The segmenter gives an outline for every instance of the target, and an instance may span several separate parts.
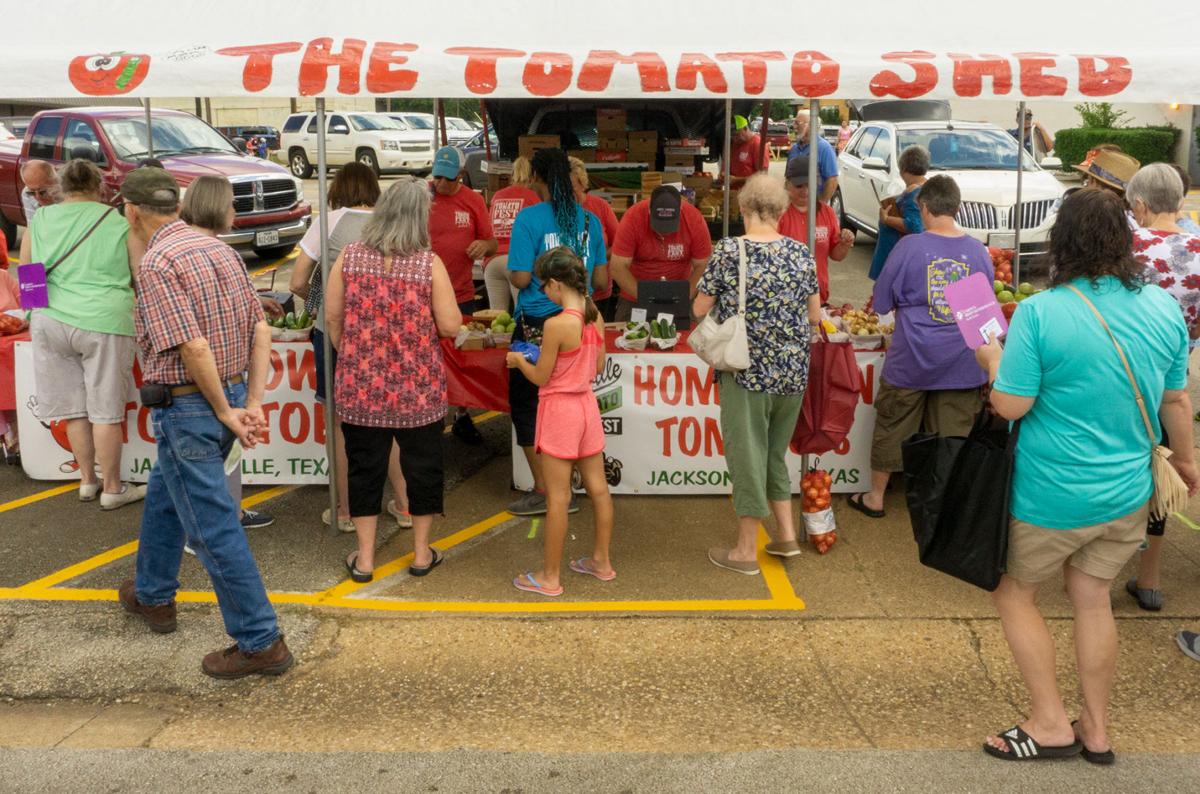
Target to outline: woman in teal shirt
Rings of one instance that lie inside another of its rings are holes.
[[[1006,572],[993,596],[1007,639],[1031,696],[1030,719],[984,743],[986,753],[1014,761],[1079,754],[1096,764],[1111,764],[1115,758],[1106,733],[1107,703],[1115,671],[1117,640],[1110,599],[1111,582],[1142,544],[1153,485],[1149,466],[1152,447],[1126,371],[1107,332],[1074,288],[1087,297],[1105,319],[1125,353],[1158,435],[1164,426],[1172,440],[1172,462],[1194,495],[1200,483],[1192,450],[1191,403],[1186,390],[1188,334],[1178,305],[1165,290],[1142,282],[1142,266],[1132,258],[1132,235],[1121,199],[1107,190],[1081,189],[1064,201],[1049,243],[1053,289],[1024,301],[1013,317],[1004,351],[995,341],[976,352],[994,385],[991,400],[997,414],[1020,423],[1010,504],[1010,532]],[[1076,723],[1067,716],[1057,685],[1054,642],[1035,603],[1039,585],[1062,569],[1074,613],[1076,653],[1083,707]]]
[[[127,244],[128,224],[115,209],[99,201],[103,175],[90,160],[75,159],[62,168],[61,179],[63,203],[42,207],[33,218],[21,247],[21,263],[40,262],[46,266],[49,307],[35,311],[31,321],[38,417],[42,422],[66,421],[67,435],[81,475],[80,501],[100,500],[101,509],[114,509],[144,498],[145,487],[121,483],[122,427],[131,390],[135,352],[132,274]],[[98,462],[103,483],[97,481],[95,469]]]

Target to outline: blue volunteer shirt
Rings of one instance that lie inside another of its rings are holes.
[[[829,178],[838,176],[839,172],[836,153],[832,145],[822,137],[818,137],[817,144],[818,155],[817,153],[819,179],[818,192],[823,191],[826,182]],[[798,156],[808,156],[810,151],[810,145],[806,142],[796,141],[788,152],[788,160]]]
[[[509,271],[531,273],[531,283],[519,291],[514,317],[528,316],[538,318],[550,317],[560,312],[562,308],[544,295],[540,281],[533,272],[535,260],[547,251],[563,244],[551,202],[543,202],[526,208],[519,212],[513,225],[507,267]],[[583,239],[584,217],[587,224],[587,247],[584,260],[590,292],[594,267],[607,264],[602,225],[600,220],[593,214],[577,206],[581,243]]]
[[[1021,421],[1016,451],[1010,511],[1019,520],[1049,529],[1071,529],[1104,523],[1132,513],[1147,502],[1151,494],[1150,443],[1126,373],[1110,338],[1082,299],[1062,285],[1022,301],[1011,322],[995,390],[1036,400]],[[1187,388],[1188,333],[1178,304],[1165,290],[1153,285],[1131,292],[1112,277],[1102,277],[1095,288],[1083,278],[1071,283],[1087,296],[1105,318],[1123,348],[1144,397],[1154,431],[1161,435],[1158,414],[1164,390]]]

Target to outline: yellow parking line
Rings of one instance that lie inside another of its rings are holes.
[[[555,601],[523,602],[418,602],[366,599],[338,598],[321,602],[319,606],[395,612],[510,614],[529,613],[602,612],[681,612],[764,611],[794,611],[799,607],[770,599],[732,600],[698,600],[612,601],[571,602]]]
[[[472,419],[475,424],[481,424],[500,416],[507,415],[496,411],[487,411],[480,414],[473,416]],[[444,431],[445,436],[451,434],[453,427],[446,427]]]
[[[2,504],[0,504],[0,513],[15,509],[66,493],[77,490],[79,486],[77,482],[73,482],[68,484],[54,487],[31,495]]]
[[[23,585],[16,590],[22,593],[34,593],[41,597],[49,589],[60,583],[76,578],[136,552],[138,545],[138,541],[132,541]],[[288,485],[271,488],[243,499],[241,505],[245,510],[295,489],[298,486]]]
[[[787,575],[782,559],[766,554],[764,549],[769,539],[766,529],[760,526],[758,545],[758,552],[760,568],[764,581],[771,594],[773,603],[779,604],[781,608],[792,608],[801,609],[805,608],[804,602],[797,596]]]
[[[267,264],[250,272],[251,278],[268,274],[277,269],[286,262],[299,256],[299,249],[296,249],[285,256],[273,262]]]

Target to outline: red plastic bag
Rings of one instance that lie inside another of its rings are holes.
[[[856,410],[864,385],[851,342],[830,342],[825,331],[821,328],[821,338],[814,341],[811,346],[808,387],[790,446],[794,454],[823,454],[833,450],[845,440],[853,424]]]

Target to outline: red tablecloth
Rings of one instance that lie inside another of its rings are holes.
[[[481,351],[464,351],[456,349],[451,339],[442,339],[442,345],[446,368],[448,403],[452,405],[509,413],[508,392],[508,371],[505,361],[508,348],[485,349]],[[683,332],[683,337],[672,351],[661,351],[651,347],[644,351],[626,351],[616,347],[615,342],[620,333],[614,329],[606,331],[606,346],[609,354],[628,354],[632,352],[654,355],[663,352],[691,352],[686,343],[687,332]]]
[[[14,345],[18,342],[30,341],[30,335],[27,331],[23,333],[6,336],[0,336],[0,410],[15,410],[16,406],[15,383],[15,360]]]

